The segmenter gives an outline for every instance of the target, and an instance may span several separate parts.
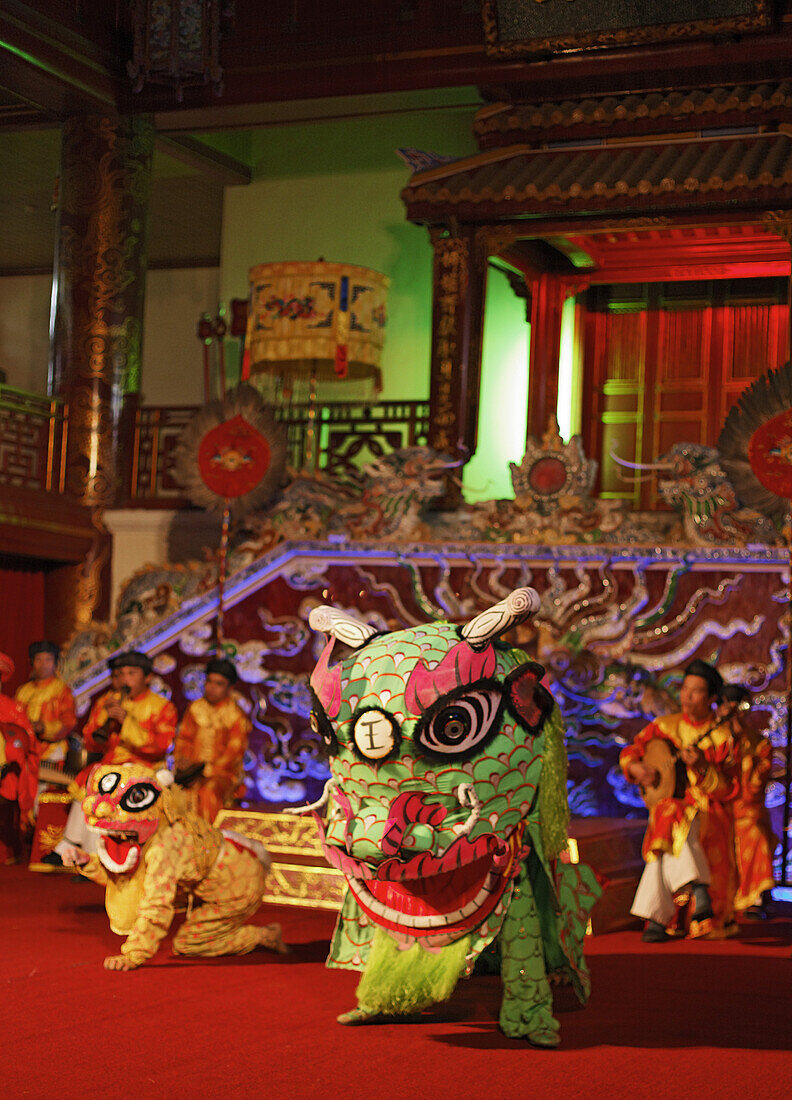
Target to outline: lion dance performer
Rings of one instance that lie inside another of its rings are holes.
[[[140,763],[98,764],[90,771],[83,808],[87,822],[98,834],[98,851],[92,855],[76,850],[65,855],[65,861],[80,868],[81,873],[106,887],[106,907],[113,932],[127,936],[119,954],[104,959],[105,969],[130,971],[154,956],[172,924],[179,898],[188,896],[187,916],[173,939],[173,953],[188,956],[242,955],[262,946],[285,953],[279,924],[260,927],[245,923],[259,909],[269,858],[260,843],[232,832],[222,832],[187,810],[183,792],[173,784],[170,772],[155,771]]]
[[[23,708],[0,690],[0,864],[17,862],[21,856],[21,831],[28,823],[37,790],[38,756],[34,748],[35,738],[32,727]],[[0,685],[13,675],[15,666],[10,657],[0,652]]]
[[[238,679],[235,664],[226,658],[213,658],[207,663],[203,697],[192,702],[184,714],[174,746],[176,772],[194,769],[200,772],[199,779],[188,787],[188,797],[198,813],[209,821],[214,821],[220,809],[232,805],[243,781],[243,763],[251,726],[250,721],[231,695],[231,690]]]
[[[460,628],[445,621],[379,636],[373,627],[330,607],[313,609],[309,623],[331,635],[311,678],[313,705],[311,723],[328,747],[332,777],[318,806],[330,801],[328,821],[318,819],[327,859],[346,876],[348,887],[327,965],[361,971],[356,1008],[338,1018],[340,1023],[358,1023],[380,1015],[408,1014],[449,998],[461,974],[471,972],[477,957],[497,940],[504,991],[499,1023],[506,1034],[546,1048],[559,1045],[559,1025],[553,1015],[550,978],[571,981],[581,1002],[588,998],[589,980],[582,948],[588,912],[600,892],[590,869],[566,862],[568,810],[563,729],[559,710],[540,682],[544,671],[521,652],[497,641],[498,636],[539,608],[538,595],[522,588]],[[352,648],[352,654],[331,667],[330,658],[336,638]]]

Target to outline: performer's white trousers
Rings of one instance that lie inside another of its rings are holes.
[[[645,920],[653,920],[664,926],[669,922],[675,911],[674,894],[683,888],[694,883],[710,884],[709,867],[699,840],[699,818],[695,817],[680,854],[676,856],[665,853],[655,860],[646,864],[637,889],[631,911],[633,915]]]

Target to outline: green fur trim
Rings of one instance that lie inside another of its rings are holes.
[[[400,950],[394,940],[382,929],[378,928],[374,936],[365,972],[357,988],[358,1005],[372,1012],[389,1015],[398,1015],[416,1012],[449,998],[465,968],[469,938],[465,938],[434,952],[428,952],[418,944],[407,950]]]
[[[567,792],[567,757],[564,739],[564,725],[560,710],[556,704],[544,725],[543,732],[545,742],[543,764],[539,794],[539,818],[541,825],[542,846],[546,860],[552,860],[566,849],[570,816]]]

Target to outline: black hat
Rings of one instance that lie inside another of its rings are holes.
[[[50,653],[56,661],[60,655],[59,647],[53,642],[43,640],[31,643],[28,649],[29,659],[32,661],[35,656],[40,653]]]
[[[139,651],[132,650],[117,654],[107,662],[112,670],[125,667],[140,668],[148,675],[153,669],[153,662],[149,656]]]
[[[723,701],[734,703],[750,703],[752,698],[751,692],[744,686],[737,684],[726,684],[723,688],[721,695]]]
[[[222,676],[228,681],[229,685],[235,684],[238,679],[238,674],[235,665],[231,660],[224,658],[211,658],[207,664],[206,669],[207,674],[216,674]]]
[[[709,694],[713,696],[720,696],[723,689],[723,681],[718,671],[714,667],[699,659],[694,659],[684,670],[684,676],[694,676],[703,679],[707,683],[709,690]]]

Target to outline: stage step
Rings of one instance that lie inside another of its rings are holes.
[[[641,853],[641,846],[646,826],[646,821],[614,818],[591,817],[573,819],[569,826],[571,862],[585,862],[596,872],[604,893],[591,912],[591,933],[597,935],[614,931],[640,927],[641,922],[630,914],[630,908],[644,865]]]
[[[264,902],[331,909],[340,908],[344,890],[344,879],[341,873],[328,865],[323,855],[317,828],[312,818],[275,812],[271,813],[248,810],[222,810],[215,823],[218,827],[232,829],[261,841],[271,854],[272,870],[268,877]],[[570,827],[570,857],[572,862],[583,861],[594,869],[603,886],[603,895],[592,911],[591,930],[594,935],[639,926],[629,911],[642,869],[641,846],[645,822],[606,818],[581,818],[572,821]]]
[[[267,877],[263,902],[269,903],[338,910],[341,906],[345,885],[344,876],[337,870],[329,866],[323,854],[316,823],[311,816],[297,816],[287,813],[229,809],[220,811],[214,823],[219,828],[232,830],[260,841],[269,852],[272,862],[271,870]]]

